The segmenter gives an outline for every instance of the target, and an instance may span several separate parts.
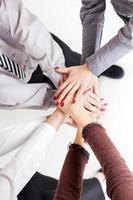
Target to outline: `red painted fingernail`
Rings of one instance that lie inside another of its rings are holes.
[[[107,103],[102,104],[105,106],[106,106],[109,104]]]
[[[75,98],[72,103],[74,104],[76,102]]]
[[[58,97],[54,96],[54,100],[58,99],[56,98]]]
[[[64,102],[61,102],[60,105],[62,108],[64,106]]]
[[[56,68],[55,66],[55,69],[59,69],[58,65]]]

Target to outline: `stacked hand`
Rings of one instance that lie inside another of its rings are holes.
[[[63,108],[66,107],[68,108],[68,106],[75,109],[76,111],[75,105],[77,105],[77,100],[79,104],[79,99],[82,99],[82,106],[78,104],[78,107],[82,107],[89,111],[87,112],[94,115],[92,116],[96,116],[99,115],[106,110],[107,103],[104,102],[98,95],[98,79],[95,75],[90,72],[86,64],[84,64],[84,65],[66,68],[61,68],[57,67],[56,69],[57,73],[61,73],[62,75],[62,79],[59,83],[59,87],[54,97],[56,105]],[[69,111],[68,114],[70,114]],[[70,104],[75,104],[73,105]]]
[[[75,103],[72,103],[73,99],[73,96],[71,99],[68,103],[63,106],[63,107],[59,105],[58,108],[71,117],[81,129],[86,125],[90,123],[95,122],[100,115],[101,115],[102,111],[94,106],[92,106],[96,109],[94,111],[88,110],[84,107],[84,103],[87,98],[92,101],[92,97],[93,95],[91,91],[89,90],[88,90],[83,93],[81,92],[78,97]],[[96,105],[97,104],[96,100],[93,99],[93,101]]]
[[[90,72],[86,64],[84,65],[67,68],[58,68],[57,66],[56,71],[57,73],[61,73],[63,78],[60,82],[60,85],[56,93],[55,94],[54,98],[56,101],[57,105],[59,105],[63,106],[63,105],[68,103],[73,96],[73,101],[76,101],[78,98],[80,94],[80,92],[89,88],[91,88],[94,94],[97,95],[98,95],[98,80],[96,76]]]
[[[90,123],[95,122],[100,115],[106,110],[107,103],[104,102],[104,99],[100,99],[98,95],[98,81],[97,77],[90,72],[86,64],[81,66],[66,68],[56,68],[57,72],[62,74],[62,79],[59,83],[59,87],[54,97],[56,105],[57,105],[58,109],[66,114],[67,117],[65,117],[64,122],[75,127],[78,127],[78,131],[76,137],[75,142],[80,144],[81,145],[83,144],[82,131],[83,127]]]

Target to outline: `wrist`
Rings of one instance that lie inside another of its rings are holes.
[[[87,63],[86,63],[82,65],[85,70],[90,71],[89,67]]]
[[[78,129],[78,131],[75,138],[74,143],[79,145],[83,147],[84,147],[84,138],[82,136],[82,130]]]
[[[57,130],[63,122],[65,118],[65,114],[61,111],[58,109],[56,109],[52,115],[48,117],[47,122],[47,123],[51,125]]]
[[[85,126],[91,123],[92,123],[92,122],[89,116],[88,115],[87,111],[84,110],[86,109],[80,109],[80,112],[79,113],[81,114],[77,115],[77,113],[73,112],[72,117],[76,122],[80,130],[82,131]]]

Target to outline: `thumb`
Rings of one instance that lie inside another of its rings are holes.
[[[65,73],[69,73],[69,69],[65,67],[55,67],[55,71],[62,74]]]

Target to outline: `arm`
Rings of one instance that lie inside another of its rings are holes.
[[[54,105],[53,104],[54,102],[52,97],[55,91],[51,90],[48,84],[26,84],[19,80],[8,76],[4,74],[0,74],[0,86],[1,84],[0,91],[0,106],[4,107],[3,106],[11,108],[30,108],[45,107],[47,108]]]
[[[84,128],[83,132],[83,136],[94,152],[104,170],[107,180],[107,187],[109,198],[110,196],[112,200],[122,200],[120,199],[127,200],[125,199],[132,200],[133,198],[133,175],[129,170],[124,161],[121,157],[115,146],[113,144],[105,132],[105,131],[101,126],[94,123],[91,123],[96,121],[96,116],[95,116],[84,108],[83,105],[83,95],[81,92],[81,96],[78,101],[73,104],[66,105],[62,110],[70,115],[77,124],[81,130]]]
[[[28,182],[30,179],[38,169],[44,157],[46,150],[49,144],[53,138],[56,132],[55,132],[64,120],[64,114],[62,114],[62,112],[56,110],[53,114],[51,118],[50,116],[47,121],[43,123],[35,129],[32,135],[24,144],[9,163],[1,170],[0,171],[0,199],[9,200],[13,200],[17,199],[18,194]]]
[[[82,180],[85,167],[86,164],[88,160],[88,153],[83,147],[83,138],[82,138],[80,133],[77,133],[77,135],[75,139],[75,143],[70,146],[65,160],[63,166],[58,184],[56,192],[54,199],[55,200],[78,200],[80,199],[80,195],[82,187]]]
[[[128,23],[122,28],[119,30],[118,34],[114,37],[106,44],[95,53],[86,59],[86,62],[90,70],[97,76],[98,76],[113,64],[117,62],[120,59],[127,54],[132,50],[133,50],[133,16]]]
[[[105,0],[82,0],[82,7],[80,12],[80,16],[82,23],[83,28],[82,33],[83,31],[82,42],[82,63],[84,64],[86,60],[86,58],[93,54],[94,52],[100,48],[101,39],[103,30],[104,20],[105,4]]]
[[[45,27],[39,20],[36,16],[29,12],[20,0],[12,0],[14,1],[6,0],[0,0],[0,11],[1,23],[5,30],[7,30],[11,35],[21,46],[26,53],[34,59],[34,63],[39,64],[44,72],[53,80],[56,86],[55,80],[56,80],[54,76],[58,77],[59,80],[60,76],[55,73],[54,72],[54,67],[59,66],[64,66],[64,57],[61,48],[59,48],[58,44],[54,41],[50,34]]]
[[[107,190],[109,197],[113,200],[118,200],[125,199],[132,200],[133,198],[133,175],[129,170],[125,162],[119,153],[117,149],[109,138],[105,131],[105,129],[99,125],[94,123],[94,124],[87,125],[83,130],[83,136],[92,149],[100,163],[103,168],[106,177],[107,185]]]

